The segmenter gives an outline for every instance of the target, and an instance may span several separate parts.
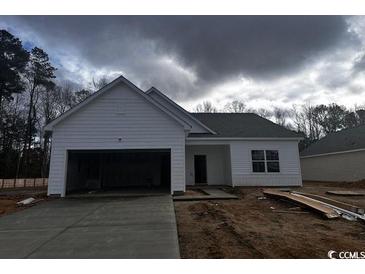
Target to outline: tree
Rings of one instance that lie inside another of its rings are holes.
[[[301,150],[307,147],[311,144],[319,139],[321,135],[321,129],[319,125],[314,121],[313,117],[313,111],[314,107],[309,104],[298,105],[293,105],[289,115],[294,124],[294,128],[297,132],[302,134],[305,140],[300,141],[299,145],[299,149]]]
[[[289,112],[287,110],[277,107],[275,107],[273,113],[273,115],[275,119],[275,123],[276,123],[282,126],[287,126],[287,119],[289,115]]]
[[[94,90],[98,90],[102,88],[108,84],[108,81],[106,77],[104,76],[102,77],[97,80],[96,81],[93,77],[92,83],[94,88]]]
[[[60,115],[72,107],[76,104],[76,100],[74,92],[74,86],[71,82],[65,81],[64,81],[61,86],[57,86],[56,88],[58,92],[57,93],[58,111]]]
[[[246,110],[246,112],[253,113],[257,115],[266,119],[268,119],[273,116],[273,113],[270,111],[264,108],[262,108],[256,109],[250,108]]]
[[[24,49],[20,40],[5,30],[0,30],[0,107],[3,99],[11,99],[14,93],[20,93],[24,88],[23,82],[21,80],[21,74],[24,70],[27,63],[29,59],[29,53]]]
[[[44,126],[49,123],[59,115],[58,110],[58,94],[59,90],[55,85],[45,89],[41,94],[41,102],[40,106],[42,119],[40,119],[40,123],[38,127],[39,134],[41,142],[41,149],[42,147],[41,154],[42,152],[41,161],[41,177],[47,177],[48,175],[49,164],[50,154],[50,142],[51,136],[50,132],[44,132]]]
[[[365,108],[359,108],[355,110],[356,114],[358,119],[359,125],[365,125]]]
[[[20,40],[5,30],[0,30],[0,153],[4,153],[10,149],[9,144],[13,143],[11,139],[12,135],[8,132],[13,126],[8,124],[16,118],[11,113],[13,110],[7,106],[9,106],[9,101],[12,100],[15,95],[21,93],[24,89],[24,85],[21,79],[21,75],[29,59],[29,53],[24,49]]]
[[[19,167],[20,151],[23,141],[24,131],[26,127],[26,117],[24,109],[22,107],[23,104],[22,99],[19,95],[13,95],[14,99],[12,100],[5,100],[3,103],[3,107],[0,111],[2,111],[3,122],[2,135],[2,140],[0,154],[0,177],[4,178],[16,176]]]
[[[81,90],[75,92],[75,102],[78,103],[84,100],[89,96],[92,94],[90,90],[85,89],[81,89]]]
[[[348,111],[346,115],[345,113],[344,120],[344,127],[346,128],[350,128],[355,127],[361,124],[360,123],[360,122],[356,113],[357,112]]]
[[[213,104],[212,103],[208,101],[204,101],[202,104],[198,104],[195,109],[196,112],[213,113],[217,112],[217,108],[213,106]]]
[[[317,106],[313,109],[313,118],[315,122],[316,123],[321,126],[325,134],[328,134],[345,128],[346,127],[345,118],[348,113],[345,107],[343,107],[333,103],[334,104],[330,104],[327,106],[322,104]]]
[[[245,112],[246,105],[241,101],[237,100],[235,100],[231,102],[226,104],[224,108],[224,109],[226,112],[237,113],[241,113]]]
[[[303,132],[306,137],[308,135],[307,124],[306,116],[303,110],[303,106],[301,106],[293,105],[291,110],[290,111],[290,115],[293,121],[295,130],[299,132]]]
[[[32,146],[33,137],[36,132],[36,124],[37,116],[36,109],[40,93],[50,89],[54,88],[55,85],[53,81],[55,77],[54,73],[56,69],[50,63],[48,54],[39,48],[34,47],[31,52],[29,62],[26,68],[25,75],[27,82],[28,100],[29,98],[28,104],[27,125],[24,140],[24,161],[25,175],[27,175],[29,168],[29,162],[30,150]]]

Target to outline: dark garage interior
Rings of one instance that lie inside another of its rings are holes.
[[[149,149],[147,150],[73,150],[68,151],[67,182],[66,193],[96,190],[115,190],[138,189],[154,189],[170,191],[170,149]]]

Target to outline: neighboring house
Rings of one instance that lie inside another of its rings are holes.
[[[63,196],[72,191],[91,189],[110,189],[116,187],[164,187],[172,193],[184,192],[187,185],[204,184],[238,186],[290,186],[302,184],[298,146],[300,138],[297,134],[254,114],[248,113],[233,114],[221,113],[189,113],[153,87],[145,93],[122,76],[115,80],[91,96],[47,125],[45,129],[52,132],[52,145],[48,191],[49,195],[55,194]]]
[[[358,127],[347,129],[327,135],[327,136],[321,139],[301,152],[301,164],[303,180],[322,181],[351,182],[365,179],[365,125]]]

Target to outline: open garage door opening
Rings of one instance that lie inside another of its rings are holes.
[[[141,150],[69,150],[68,155],[67,178],[66,193],[99,190],[121,190],[134,189],[159,190],[170,191],[171,180],[170,155],[170,149],[155,149]]]

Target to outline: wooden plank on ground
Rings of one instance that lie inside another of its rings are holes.
[[[312,209],[322,214],[328,218],[331,219],[340,217],[339,216],[339,214],[334,210],[330,208],[325,206],[319,202],[313,201],[313,200],[303,196],[299,197],[292,194],[288,192],[284,192],[279,190],[271,189],[264,189],[263,192],[266,195],[271,197],[287,199],[301,205]]]
[[[334,195],[345,196],[365,196],[365,191],[327,191],[326,193]]]
[[[358,206],[346,203],[336,200],[332,199],[319,195],[309,193],[299,192],[295,191],[294,193],[300,194],[306,196],[323,202],[337,207],[345,209],[352,212],[360,214],[364,214],[365,212],[364,208],[358,207]]]

